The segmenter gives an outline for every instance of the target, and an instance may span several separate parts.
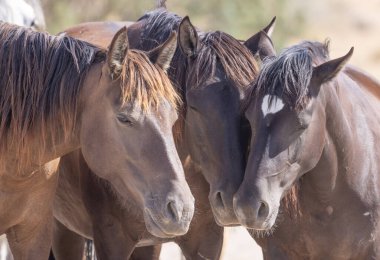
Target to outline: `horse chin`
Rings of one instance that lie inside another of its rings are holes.
[[[241,224],[242,225],[248,229],[259,231],[267,231],[272,229],[274,225],[275,221],[268,220],[264,222],[260,223],[254,222],[255,221],[245,220],[247,221],[242,221]]]
[[[212,209],[215,221],[219,226],[226,227],[230,227],[239,226],[240,224],[236,216],[235,216],[234,212],[226,214],[225,212],[221,213],[217,210],[212,207]]]
[[[149,233],[150,233],[154,236],[161,238],[172,238],[174,237],[183,235],[187,233],[188,229],[188,227],[175,232],[169,231],[171,232],[166,231],[160,224],[158,220],[157,222],[154,217],[152,215],[149,210],[145,210],[144,215],[144,217],[145,225]]]
[[[256,219],[247,218],[241,219],[239,219],[241,225],[248,229],[253,230],[260,232],[266,232],[274,230],[278,214],[278,208],[274,209],[273,209],[269,216],[263,221],[260,221]]]

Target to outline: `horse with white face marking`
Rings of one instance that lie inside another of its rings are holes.
[[[328,59],[328,45],[315,42],[304,42],[287,49],[278,56],[266,59],[257,80],[245,114],[250,123],[253,132],[244,179],[234,198],[234,208],[240,223],[248,228],[262,248],[265,259],[380,259],[380,237],[379,218],[380,210],[379,173],[380,149],[377,143],[380,139],[380,84],[356,69],[343,69],[353,53],[353,48],[345,56],[332,60]]]
[[[265,116],[269,114],[275,114],[283,109],[284,105],[282,99],[272,95],[265,95],[263,99],[261,108],[264,116]]]

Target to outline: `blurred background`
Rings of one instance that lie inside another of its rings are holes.
[[[355,46],[355,51],[352,63],[380,77],[380,69],[379,65],[380,57],[380,0],[322,0],[316,1],[306,0],[195,0],[167,0],[168,9],[182,16],[189,15],[195,25],[204,30],[222,30],[240,39],[246,39],[268,23],[273,16],[277,16],[277,23],[273,38],[277,50],[305,39],[323,41],[328,37],[331,41],[331,57],[336,57],[345,54],[351,46]],[[155,7],[155,0],[62,0],[58,1],[48,0],[41,0],[46,18],[47,30],[52,33],[58,33],[66,28],[84,21],[96,21],[135,20]]]

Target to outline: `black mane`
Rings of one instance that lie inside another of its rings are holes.
[[[306,41],[286,49],[282,53],[276,57],[271,57],[265,60],[259,74],[253,91],[256,98],[261,97],[265,95],[269,95],[280,98],[291,107],[297,110],[302,109],[308,101],[309,97],[308,87],[313,73],[313,66],[318,65],[328,59],[328,42],[324,43]]]
[[[199,86],[206,82],[215,73],[217,61],[220,61],[225,73],[226,77],[232,81],[236,87],[245,90],[255,78],[258,70],[256,61],[250,51],[237,40],[225,33],[218,31],[205,33],[199,32],[200,40],[200,48],[194,62],[191,67],[191,71],[188,70],[187,58],[181,52],[178,47],[172,61],[173,66],[169,69],[169,75],[172,80],[183,95],[185,86],[192,87]],[[167,39],[173,30],[177,30],[182,18],[175,14],[168,12],[165,8],[160,8],[147,13],[137,21],[144,21],[144,26],[140,36],[141,39],[140,46],[143,50],[150,50],[156,47]]]

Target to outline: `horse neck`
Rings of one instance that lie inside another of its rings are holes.
[[[54,161],[57,161],[53,164],[58,164],[57,158],[72,151],[79,147],[79,140],[76,134],[64,137],[63,130],[61,134],[59,131],[53,135],[55,136],[50,135],[46,136],[46,140],[52,140],[45,143],[45,149],[41,149],[41,143],[34,139],[27,141],[28,149],[28,153],[15,157],[16,152],[12,152],[13,148],[9,146],[9,149],[5,155],[2,155],[0,166],[0,183],[2,184],[11,182],[12,183],[18,183],[22,185],[26,182],[28,183],[32,182],[37,185],[36,179],[44,178],[42,181],[47,178],[40,176],[46,173],[45,167],[52,168],[48,165]]]
[[[41,139],[33,138],[33,134],[29,135],[26,141],[28,149],[26,153],[19,156],[14,156],[18,153],[11,151],[16,151],[18,150],[11,146],[7,146],[7,153],[2,155],[2,160],[0,164],[0,175],[10,175],[22,177],[28,177],[28,176],[42,167],[47,163],[53,160],[80,148],[81,111],[82,111],[88,96],[93,92],[93,86],[98,86],[99,75],[101,75],[102,63],[92,65],[83,83],[84,84],[79,93],[78,101],[78,105],[75,117],[73,117],[75,129],[69,130],[65,130],[63,126],[54,128],[54,132],[46,131],[46,135],[44,138],[45,142],[42,146]]]
[[[321,158],[315,168],[308,174],[310,178],[304,178],[318,195],[321,203],[325,205],[329,203],[336,192],[343,191],[348,193],[346,194],[360,193],[358,189],[363,188],[356,185],[360,183],[368,190],[372,189],[370,183],[362,179],[364,171],[369,175],[368,181],[377,173],[377,159],[374,157],[378,152],[374,142],[380,135],[370,130],[375,126],[377,130],[380,125],[380,118],[376,117],[375,121],[370,115],[376,115],[371,101],[363,91],[362,88],[343,73],[341,73],[332,83],[322,87],[320,95],[325,104],[326,124],[326,133],[324,141],[325,143]]]

